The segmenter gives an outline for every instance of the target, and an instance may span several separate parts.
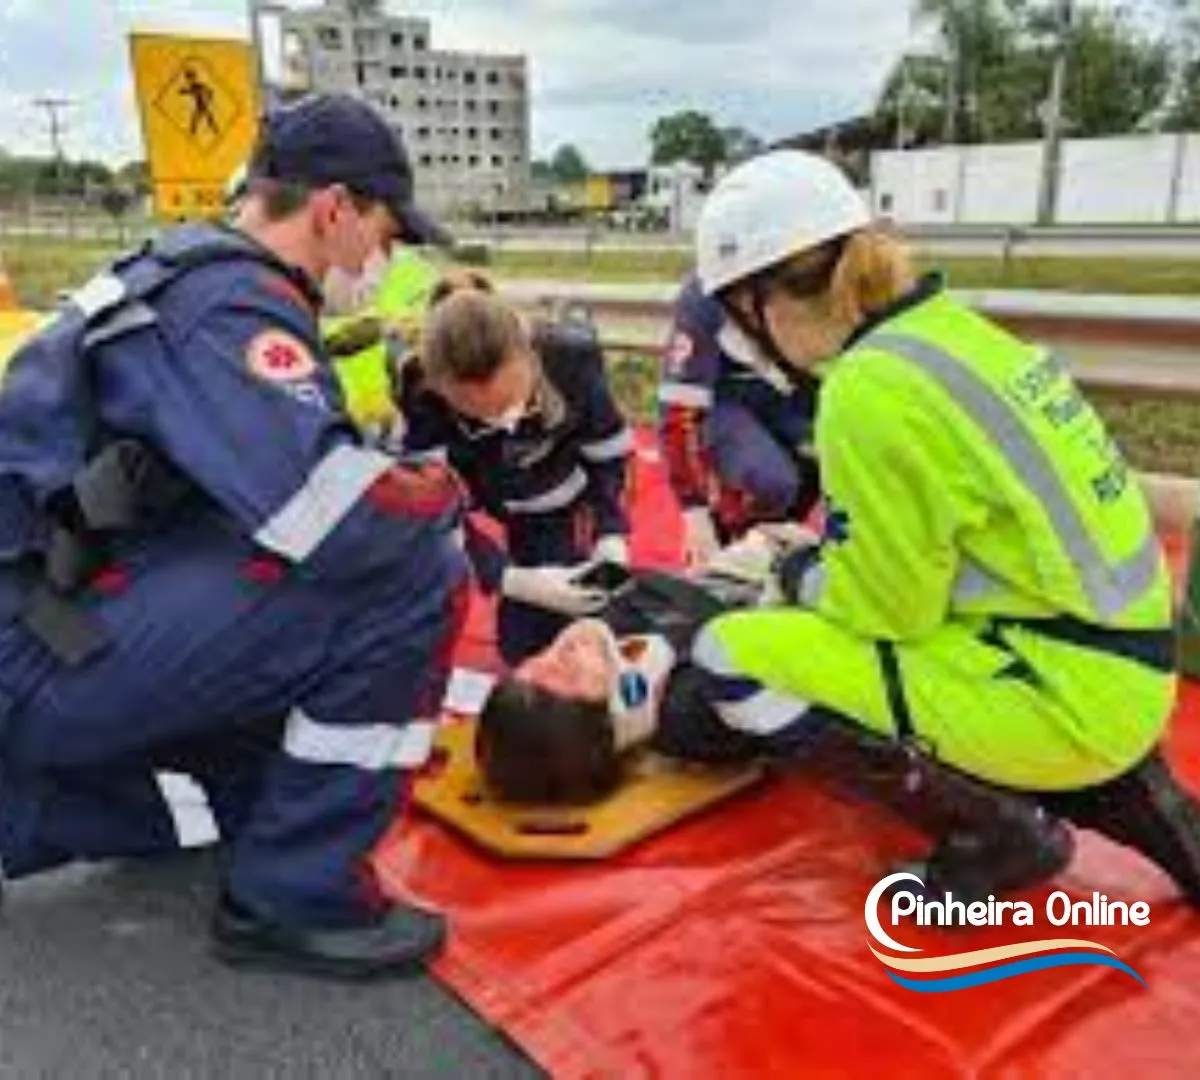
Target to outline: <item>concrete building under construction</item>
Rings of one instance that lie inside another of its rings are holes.
[[[292,79],[314,89],[350,91],[362,95],[402,130],[414,162],[420,200],[440,211],[473,208],[485,211],[526,205],[530,172],[530,134],[527,66],[525,56],[435,50],[428,18],[389,15],[382,0],[326,0],[321,7],[285,11],[281,16],[284,50]]]

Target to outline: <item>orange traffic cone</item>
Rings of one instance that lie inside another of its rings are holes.
[[[0,311],[13,310],[18,310],[20,306],[16,294],[15,288],[2,262],[0,262]]]

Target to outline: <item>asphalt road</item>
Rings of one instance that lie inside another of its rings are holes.
[[[421,978],[357,986],[262,973],[246,974],[229,971],[208,956],[206,924],[214,874],[211,856],[189,855],[163,862],[75,868],[8,885],[0,923],[0,1075],[7,1080],[30,1078],[168,1077],[172,1078],[401,1077],[407,1080],[460,1080],[540,1077],[544,1075],[431,979]]]

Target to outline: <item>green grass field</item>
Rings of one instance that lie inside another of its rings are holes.
[[[1006,268],[996,259],[941,260],[952,285],[960,287],[1040,288],[1087,292],[1200,295],[1200,262],[1104,259],[1018,259]],[[1099,403],[1134,463],[1141,468],[1200,475],[1200,405],[1165,402],[1124,402],[1100,398]],[[589,259],[581,252],[499,252],[494,255],[488,269],[497,276],[610,281],[675,281],[685,272],[687,259],[684,253],[655,251],[598,251]],[[0,242],[0,254],[22,301],[28,306],[41,309],[52,305],[59,291],[81,283],[117,251],[111,243],[24,238]],[[654,360],[632,357],[613,360],[613,380],[619,397],[632,415],[647,417],[653,414]]]
[[[1071,292],[1200,295],[1200,262],[1144,259],[1018,258],[1006,265],[999,259],[979,258],[921,259],[921,267],[943,269],[952,287],[1046,289]],[[501,250],[492,254],[489,269],[500,277],[529,277],[608,281],[676,281],[686,272],[690,259],[685,251],[596,251],[589,257],[582,252],[558,251],[545,253]]]
[[[1200,295],[1200,260],[1048,258],[1016,258],[1006,265],[1000,259],[976,258],[925,260],[923,265],[943,268],[953,286],[964,288],[1029,288],[1076,292]],[[607,281],[677,281],[689,264],[687,252],[667,250],[598,250],[589,255],[582,251],[514,251],[501,249],[492,251],[487,269],[498,277]],[[25,303],[36,308],[52,303],[57,291],[82,281],[118,250],[112,242],[23,237],[7,239],[0,237],[0,254]]]

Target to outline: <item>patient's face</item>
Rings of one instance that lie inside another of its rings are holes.
[[[608,632],[603,624],[595,620],[583,620],[568,627],[545,649],[518,666],[514,674],[518,678],[560,696],[593,701],[606,701],[616,675],[616,665],[608,644]]]

